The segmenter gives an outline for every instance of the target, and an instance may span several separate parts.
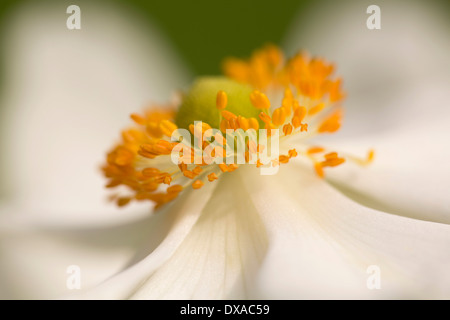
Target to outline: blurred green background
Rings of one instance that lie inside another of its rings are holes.
[[[215,74],[220,72],[220,61],[228,55],[247,57],[252,50],[268,42],[279,43],[298,10],[310,4],[311,1],[303,0],[262,1],[258,0],[196,0],[190,1],[168,0],[163,1],[129,0],[112,0],[141,14],[146,18],[151,20],[169,40],[193,72],[197,74]],[[26,0],[0,0],[0,22],[4,22],[9,12]],[[77,1],[66,1],[68,5],[77,3]],[[40,2],[51,2],[46,0]]]
[[[162,1],[154,1],[134,0],[129,3],[135,7],[157,23],[165,34],[173,43],[178,52],[183,56],[188,64],[195,73],[200,74],[218,73],[220,69],[220,61],[226,56],[247,56],[251,51],[267,42],[279,43],[299,7],[306,4],[306,1],[297,0],[293,1],[228,0]]]
[[[193,0],[189,1],[171,0],[158,1],[140,0],[108,0],[127,7],[153,22],[172,44],[192,72],[196,74],[216,74],[220,72],[220,62],[227,56],[247,57],[253,50],[268,42],[279,44],[288,28],[298,12],[320,1],[306,0]],[[14,7],[31,0],[0,0],[0,28],[8,14]],[[445,11],[450,13],[450,0],[437,0],[440,4],[444,5]],[[78,1],[57,0],[58,3],[77,4]],[[39,0],[39,2],[51,3],[51,0]]]

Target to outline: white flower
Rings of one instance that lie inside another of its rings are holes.
[[[341,138],[332,141],[340,149],[358,154],[373,146],[377,152],[376,161],[368,168],[348,164],[327,172],[331,185],[316,176],[310,168],[289,161],[275,176],[260,176],[257,170],[244,166],[212,183],[206,183],[201,190],[187,190],[155,215],[138,214],[149,205],[129,207],[122,213],[100,204],[103,181],[92,166],[101,161],[104,150],[129,113],[147,100],[167,97],[169,93],[163,83],[175,89],[183,77],[169,78],[179,68],[156,55],[164,50],[161,45],[145,46],[145,39],[128,40],[129,34],[136,34],[136,30],[127,31],[116,19],[106,25],[114,38],[104,38],[106,21],[98,21],[78,34],[56,28],[52,19],[32,30],[21,31],[23,21],[42,16],[34,12],[17,19],[17,39],[26,36],[28,41],[9,44],[11,58],[9,89],[2,105],[8,105],[7,149],[10,186],[14,187],[15,200],[1,210],[6,213],[0,226],[0,283],[5,297],[56,297],[75,293],[66,289],[67,267],[75,264],[81,267],[83,297],[93,298],[450,298],[450,225],[450,203],[445,191],[450,188],[449,151],[444,148],[448,134],[446,102],[448,98],[446,74],[432,68],[410,75],[414,80],[406,82],[401,75],[413,65],[437,63],[427,51],[419,61],[408,62],[392,48],[404,48],[395,41],[385,51],[391,51],[389,68],[367,76],[362,66],[375,60],[383,67],[385,62],[358,52],[350,41],[342,50],[338,65],[348,83],[348,122],[344,127]],[[406,85],[404,92],[393,86],[397,95],[382,92],[383,101],[373,102],[380,93],[361,88],[367,79],[389,80],[394,69],[396,85]],[[334,12],[339,22],[313,38],[324,44],[324,50],[336,49],[326,39],[350,23],[343,10],[343,17]],[[373,264],[381,269],[381,290],[369,290],[366,285],[369,275],[366,271]],[[423,38],[416,32],[411,44],[423,49]],[[157,61],[145,72],[149,55]],[[375,111],[355,109],[374,103]],[[158,85],[164,92],[145,94]],[[387,20],[381,27],[403,25],[398,21],[393,25]],[[47,46],[50,39],[58,39],[57,45]],[[369,40],[383,44],[386,38]],[[371,111],[375,118],[367,119]],[[357,58],[363,61],[356,67]]]

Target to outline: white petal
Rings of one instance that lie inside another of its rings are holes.
[[[146,232],[152,232],[155,219],[148,219],[114,227],[96,228],[38,229],[30,227],[20,231],[4,232],[0,233],[0,253],[2,257],[0,264],[0,296],[4,298],[35,299],[41,299],[56,298],[71,291],[66,284],[71,274],[67,273],[70,266],[76,266],[80,268],[81,289],[86,289],[96,285],[107,278],[123,269],[136,258],[137,248],[145,243],[149,251],[154,245]]]
[[[255,289],[255,296],[259,298],[441,298],[450,296],[450,278],[448,271],[450,267],[450,225],[427,222],[396,216],[370,209],[357,204],[338,193],[308,170],[291,164],[281,168],[277,176],[271,177],[270,183],[264,183],[257,171],[249,172],[245,184],[267,230],[269,241],[269,247],[259,276],[260,284]],[[365,284],[369,276],[366,271],[370,265],[377,265],[381,270],[381,290],[369,290]]]
[[[60,4],[51,7],[34,4],[19,7],[7,25],[8,35],[3,43],[5,63],[5,93],[1,101],[4,111],[2,118],[2,174],[2,188],[7,190],[14,199],[18,211],[49,215],[53,218],[63,220],[68,219],[75,220],[96,219],[103,213],[107,220],[120,212],[112,205],[106,205],[105,181],[99,169],[106,152],[119,137],[120,129],[131,124],[129,114],[140,110],[152,102],[165,102],[169,100],[173,91],[186,83],[186,74],[167,44],[153,27],[142,21],[139,17],[123,8],[105,2],[100,5],[86,1],[80,3],[81,13],[81,30],[67,30],[66,25],[66,5]],[[137,206],[127,210],[133,213]]]
[[[369,30],[366,26],[366,21],[369,16],[366,11],[371,2],[346,0],[336,3],[328,1],[323,1],[307,10],[301,11],[293,23],[284,43],[290,54],[300,49],[305,49],[336,63],[337,73],[342,76],[348,97],[344,103],[346,110],[343,135],[374,133],[387,130],[409,119],[416,120],[421,118],[409,109],[409,105],[397,103],[404,97],[416,97],[424,85],[442,83],[450,73],[450,62],[446,54],[450,49],[449,25],[443,9],[438,2],[380,1],[376,3],[381,8],[381,30]],[[443,100],[436,105],[430,102],[422,108],[426,109],[438,107],[443,111],[447,106]]]
[[[339,10],[331,3],[323,3],[297,19],[288,37],[288,43],[291,50],[299,43],[316,53],[337,62],[338,73],[342,74],[348,98],[344,103],[346,109],[343,128],[340,133],[325,137],[318,142],[355,155],[364,154],[370,147],[376,150],[375,162],[367,169],[347,164],[329,171],[328,175],[336,186],[357,201],[371,207],[393,213],[425,220],[450,223],[450,202],[448,194],[450,183],[450,172],[447,164],[450,160],[450,153],[446,147],[450,131],[447,121],[450,117],[449,73],[450,63],[445,53],[449,51],[448,23],[439,11],[439,5],[433,2],[425,4],[400,1],[380,1],[376,3],[381,9],[381,30],[368,30],[364,24],[369,15],[365,12],[370,3],[365,2],[345,1],[339,3]]]
[[[438,149],[432,145],[423,144],[419,150],[405,146],[401,143],[408,140],[404,138],[421,140],[419,135],[409,135],[402,137],[389,137],[389,143],[382,142],[374,138],[370,143],[376,146],[377,154],[374,162],[367,167],[361,167],[351,164],[329,171],[328,178],[339,190],[356,201],[370,207],[400,215],[425,220],[450,224],[450,200],[448,196],[448,190],[450,190],[450,174],[447,163],[450,159],[449,150]],[[352,144],[353,147],[358,146],[360,151],[363,143],[359,141]],[[352,149],[345,146],[341,149]],[[371,141],[365,138],[364,142]]]
[[[30,225],[29,220],[19,228],[4,226],[1,233],[0,252],[2,259],[0,266],[0,280],[2,291],[0,295],[9,298],[45,298],[80,297],[79,290],[69,290],[65,283],[70,275],[65,272],[70,265],[79,266],[81,271],[81,291],[85,293],[81,297],[92,298],[124,298],[130,295],[130,291],[135,290],[142,278],[153,272],[155,268],[169,258],[197,220],[203,207],[214,189],[214,184],[204,187],[203,193],[187,191],[175,202],[168,205],[152,217],[110,227],[87,227],[77,228],[69,226],[64,227],[58,226]]]
[[[369,148],[374,148],[376,153],[373,163],[366,167],[362,167],[349,163],[327,171],[327,176],[332,183],[342,191],[357,201],[373,208],[419,219],[446,223],[450,223],[450,199],[448,195],[450,188],[450,171],[448,167],[450,160],[450,151],[447,147],[450,130],[446,120],[450,117],[450,107],[445,111],[438,112],[433,106],[443,101],[449,101],[450,97],[449,93],[442,95],[442,86],[426,86],[413,98],[406,99],[402,102],[409,105],[412,113],[422,114],[421,120],[413,122],[407,120],[387,132],[359,137],[354,137],[330,144],[330,148],[356,155],[364,155]],[[430,108],[423,107],[429,103]]]
[[[267,240],[265,232],[258,215],[241,186],[242,182],[239,172],[234,172],[221,177],[219,185],[203,210],[201,217],[181,245],[170,259],[145,281],[131,298],[138,299],[153,299],[157,298],[172,299],[218,299],[223,298],[240,299],[248,297],[248,288],[252,285],[253,277],[265,253],[267,245]]]
[[[190,235],[210,197],[216,186],[215,184],[207,184],[202,188],[201,192],[190,189],[166,209],[158,213],[159,216],[168,218],[161,218],[162,220],[169,219],[170,223],[165,222],[165,225],[157,224],[153,226],[153,229],[148,231],[150,233],[155,230],[157,232],[162,228],[167,231],[163,241],[144,259],[132,265],[127,269],[82,295],[70,296],[69,297],[88,299],[122,299],[129,298],[134,292],[139,291],[142,284],[155,273],[159,271],[161,267],[173,259],[174,253],[179,251],[179,249]],[[143,244],[143,249],[147,248],[148,244]]]
[[[94,298],[171,299],[206,299],[229,298],[244,298],[248,296],[248,289],[252,283],[254,273],[263,257],[267,246],[266,235],[258,216],[242,189],[238,171],[223,177],[217,182],[205,185],[202,190],[193,192],[196,196],[189,207],[183,206],[179,218],[189,221],[179,225],[181,229],[173,228],[169,235],[153,253],[141,262],[108,281],[83,297]],[[211,197],[209,191],[216,185],[218,186]],[[198,221],[191,218],[201,215]],[[180,210],[178,202],[175,206]]]

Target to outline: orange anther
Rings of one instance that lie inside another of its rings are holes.
[[[329,95],[330,102],[334,102],[339,100],[343,98],[344,97],[344,93],[341,91],[340,86],[342,81],[340,78],[335,81],[331,83],[330,90],[330,97]]]
[[[166,192],[169,193],[178,193],[182,191],[183,189],[184,188],[180,185],[174,185],[172,186],[167,188]]]
[[[168,176],[171,176],[168,173],[164,172],[163,172],[159,174],[154,177],[154,181],[157,183],[162,183],[167,179],[164,179]]]
[[[133,160],[134,156],[131,152],[131,151],[124,149],[120,149],[122,150],[119,150],[116,157],[114,161],[118,166],[125,166],[131,164]]]
[[[155,138],[160,138],[162,135],[162,133],[160,129],[159,128],[159,123],[151,122],[149,123],[147,123],[146,130],[147,133],[151,136]]]
[[[202,122],[198,122],[195,124],[190,124],[189,127],[190,132],[198,137],[199,137],[204,134],[207,130],[211,129],[211,127],[208,123]]]
[[[141,185],[142,189],[146,191],[146,192],[150,192],[155,191],[158,187],[159,186],[158,183],[154,182],[155,181],[151,181],[149,182]]]
[[[292,119],[292,124],[295,129],[296,129],[301,126],[302,122],[301,124],[301,120],[300,117],[296,116],[295,115]]]
[[[192,184],[192,188],[195,189],[200,189],[204,184],[201,180],[197,180]]]
[[[324,155],[324,156],[326,160],[330,160],[338,158],[338,154],[335,152],[331,152]]]
[[[324,109],[325,105],[324,103],[320,103],[310,109],[308,112],[308,114],[312,116],[313,115],[314,115],[318,113]]]
[[[289,87],[288,86],[285,90],[283,99],[282,100],[282,105],[285,109],[286,108],[287,113],[290,114],[293,107],[294,98],[292,93]]]
[[[275,126],[280,126],[285,122],[286,116],[286,112],[284,108],[282,107],[275,109],[272,114],[272,121]]]
[[[314,168],[318,176],[322,178],[324,177],[324,172],[321,164],[319,163],[315,163],[314,166]]]
[[[329,132],[330,133],[337,131],[340,127],[340,123],[342,114],[340,110],[338,110],[332,114],[326,119],[323,121],[318,130],[319,133]]]
[[[210,182],[211,182],[218,179],[217,175],[213,172],[214,173],[212,173],[207,176],[209,181]]]
[[[164,184],[170,185],[170,184],[172,180],[171,176],[166,176],[164,179]]]
[[[370,149],[367,155],[366,162],[367,164],[368,162],[368,164],[372,162],[375,156],[375,152],[372,148],[371,151]]]
[[[237,118],[233,118],[229,120],[228,119],[228,124],[230,129],[237,130],[239,128],[239,124],[238,123]]]
[[[262,166],[263,164],[258,158],[256,166],[258,168]]]
[[[326,159],[325,161],[321,162],[322,167],[334,167],[339,165],[345,162],[345,159],[343,158],[339,158],[338,157],[334,158]]]
[[[216,105],[217,109],[222,110],[226,108],[228,99],[227,96],[227,95],[223,90],[219,90],[216,97]]]
[[[154,168],[146,168],[142,170],[142,172],[143,176],[148,177],[154,177],[160,173],[160,171],[158,169]]]
[[[168,120],[162,120],[159,125],[159,128],[160,130],[165,136],[170,137],[171,137],[173,133],[178,127],[172,122]]]
[[[283,132],[285,136],[290,135],[292,133],[293,129],[292,125],[290,124],[285,124],[283,127]]]
[[[190,179],[192,179],[196,176],[195,175],[192,171],[188,170],[184,170],[183,173],[184,176]]]
[[[271,122],[271,119],[269,115],[268,116],[265,112],[261,112],[259,113],[259,117],[265,124],[266,122],[266,124]]]
[[[323,152],[325,149],[321,147],[315,146],[311,147],[307,150],[307,152],[308,154],[312,154],[319,153]]]
[[[300,106],[296,108],[294,112],[294,117],[300,118],[299,119],[299,120],[301,123],[304,119],[306,115],[307,111],[306,107],[302,106]]]
[[[284,155],[280,155],[279,158],[279,162],[285,164],[289,162],[289,156]]]
[[[233,113],[227,110],[222,110],[221,113],[222,115],[226,120],[237,119],[237,116]]]
[[[156,144],[167,149],[172,149],[174,145],[170,142],[166,140],[161,140],[163,139],[159,140]]]
[[[180,171],[184,172],[183,171],[187,170],[187,166],[186,164],[182,162],[183,163],[178,164],[178,166],[180,170]]]
[[[250,100],[252,104],[255,108],[266,110],[268,110],[270,107],[270,102],[266,95],[265,94],[260,92],[261,91],[254,90],[250,95]]]
[[[122,197],[117,199],[117,205],[120,207],[122,207],[128,204],[131,200],[131,198],[129,197]]]
[[[250,125],[249,120],[241,116],[240,117],[239,115],[237,120],[240,128],[245,131],[249,129],[250,127]]]
[[[157,156],[155,154],[147,152],[143,150],[138,150],[138,154],[142,156],[150,159],[153,159]]]
[[[249,127],[255,130],[258,130],[259,128],[259,123],[257,119],[253,118],[249,118],[248,121],[249,119]]]
[[[145,125],[146,123],[146,122],[145,118],[141,116],[138,114],[133,113],[133,114],[130,115],[131,119],[136,123],[141,125]]]
[[[308,129],[308,125],[307,123],[303,123],[302,125],[301,123],[301,127],[300,131],[302,132],[306,132]]]
[[[296,150],[297,149],[292,149],[288,151],[288,154],[290,158],[296,157],[298,154]]]
[[[112,188],[117,186],[121,184],[121,181],[119,180],[113,180],[109,181],[107,185],[104,187],[108,188]]]
[[[192,170],[195,175],[199,175],[202,171],[202,168],[199,166],[197,166]]]

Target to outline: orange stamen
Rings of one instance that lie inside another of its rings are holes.
[[[222,110],[226,108],[228,100],[227,95],[224,91],[220,90],[221,91],[218,91],[216,98],[216,105],[217,109]]]
[[[192,188],[195,189],[200,189],[204,184],[201,180],[197,180],[192,184]]]
[[[258,109],[267,110],[270,108],[270,102],[266,95],[265,94],[260,92],[261,91],[254,90],[250,95],[250,100],[253,106]]]
[[[212,173],[207,176],[209,181],[210,182],[211,182],[218,179],[217,175],[214,173]]]

